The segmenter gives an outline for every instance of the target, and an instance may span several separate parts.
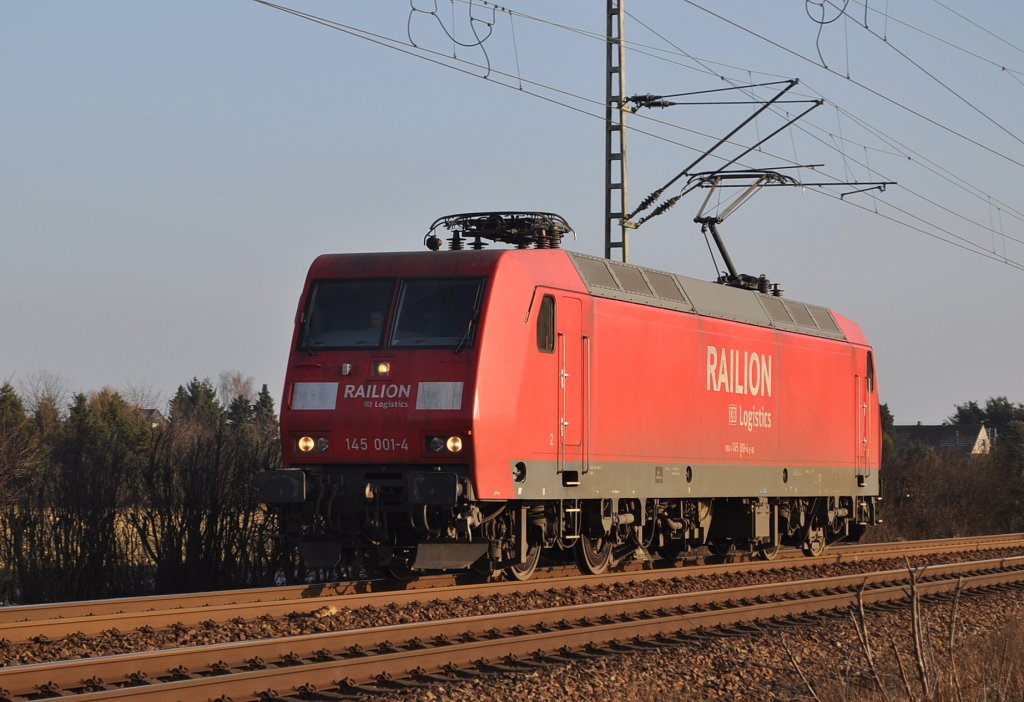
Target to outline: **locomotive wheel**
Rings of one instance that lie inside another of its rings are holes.
[[[708,541],[707,545],[711,553],[716,556],[724,558],[728,557],[734,554],[736,549],[735,543],[730,539],[723,539],[721,540]]]
[[[528,580],[532,575],[536,569],[540,559],[542,548],[538,543],[530,546],[527,551],[526,562],[515,564],[506,568],[505,572],[509,580],[523,581]]]
[[[767,561],[774,560],[780,549],[780,543],[773,544],[769,543],[759,547],[756,552],[756,555],[761,559]]]
[[[674,564],[680,560],[682,555],[685,550],[684,546],[680,544],[667,544],[656,549],[656,552],[661,559]]]
[[[611,560],[611,542],[602,536],[592,538],[584,534],[580,536],[574,548],[574,554],[577,565],[582,573],[595,575],[604,573],[608,570]]]
[[[657,535],[657,523],[649,513],[645,526],[635,525],[633,535],[637,545],[649,553]]]
[[[383,571],[392,579],[400,581],[409,581],[413,579],[413,572],[411,564],[407,561],[393,560],[383,567]]]
[[[805,540],[801,547],[804,555],[812,557],[819,556],[824,552],[826,545],[825,531],[824,528],[809,528]]]

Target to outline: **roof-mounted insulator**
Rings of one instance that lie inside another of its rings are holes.
[[[482,249],[492,242],[513,245],[520,249],[535,248],[539,249],[560,248],[562,239],[566,233],[575,233],[565,219],[554,213],[521,211],[500,211],[456,214],[443,217],[434,221],[423,240],[428,249],[436,251],[440,249],[443,240],[434,233],[441,225],[451,233],[448,243],[449,250],[461,250],[467,247],[476,250]]]

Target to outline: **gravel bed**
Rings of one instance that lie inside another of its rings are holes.
[[[534,702],[577,700],[629,700],[661,702],[668,700],[804,700],[841,701],[926,699],[917,665],[910,604],[900,612],[867,611],[864,621],[875,667],[886,694],[879,692],[852,616],[838,616],[822,623],[775,629],[763,629],[761,633],[701,639],[675,646],[612,655],[516,674],[490,675],[459,683],[435,685],[371,698],[383,702],[433,702],[456,699],[478,702],[528,699]],[[1022,699],[1024,692],[1021,670],[1024,659],[1024,591],[962,596],[957,609],[953,668],[949,659],[949,631],[953,608],[951,602],[922,603],[923,659],[933,699],[955,699],[974,700]]]
[[[700,575],[607,586],[487,597],[465,597],[446,602],[427,600],[429,593],[424,591],[424,603],[341,610],[328,606],[313,612],[297,612],[284,617],[266,616],[248,620],[237,619],[225,622],[210,621],[190,626],[178,625],[158,630],[145,627],[129,632],[113,630],[94,636],[75,634],[53,642],[44,638],[18,644],[0,641],[0,665],[4,666],[226,642],[287,636],[471,616],[658,595],[734,587],[767,582],[833,576],[906,567],[905,559],[895,558],[886,560],[832,565],[811,570],[799,567],[728,575]],[[913,566],[1023,555],[1020,549],[995,552],[914,558],[909,561]]]

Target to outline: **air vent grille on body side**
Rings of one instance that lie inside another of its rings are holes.
[[[762,305],[772,321],[787,324],[792,324],[793,320],[781,299],[772,297],[761,297]]]
[[[644,295],[651,295],[652,291],[650,287],[644,279],[643,275],[639,269],[615,263],[608,263],[611,269],[620,282],[622,289],[628,292]]]
[[[673,276],[667,274],[648,270],[646,273],[648,278],[653,286],[657,296],[663,298],[685,303],[686,299],[681,292],[678,287]]]
[[[840,330],[828,309],[823,308],[808,306],[809,311],[820,329],[826,332],[835,334],[839,334]]]
[[[578,257],[574,259],[582,276],[587,284],[614,289],[619,289],[618,285],[608,269],[604,261],[590,258]]]
[[[790,313],[797,324],[803,326],[813,328],[817,328],[815,321],[805,305],[801,303],[792,301],[786,301],[785,304],[787,309]]]

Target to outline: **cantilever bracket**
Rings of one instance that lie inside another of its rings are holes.
[[[870,187],[860,189],[840,194],[840,199],[843,200],[848,195],[850,195],[877,190],[880,192],[885,192],[887,183],[882,183],[877,185]]]

